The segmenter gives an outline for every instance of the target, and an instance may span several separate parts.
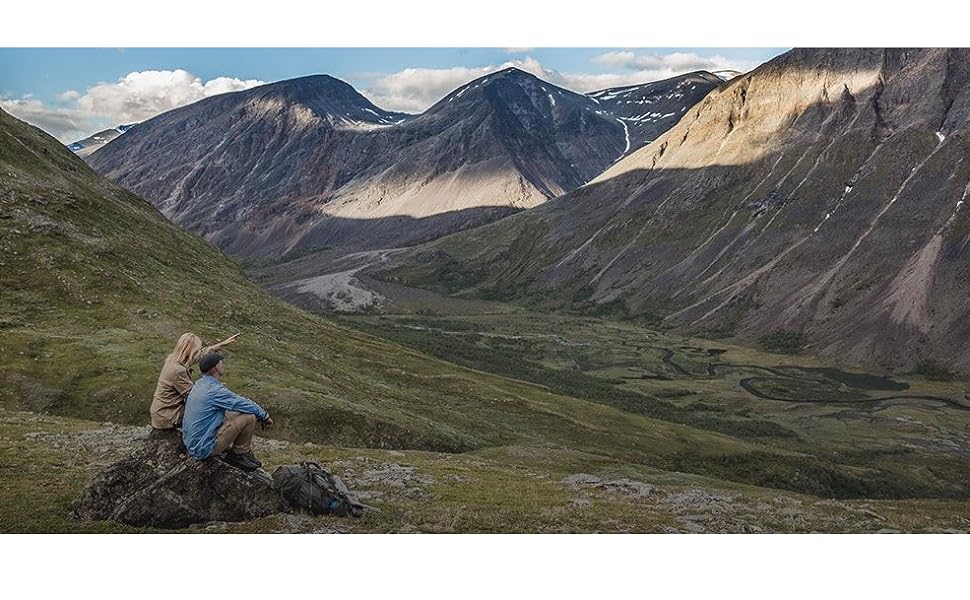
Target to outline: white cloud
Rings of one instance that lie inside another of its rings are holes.
[[[688,53],[678,52],[666,54],[637,54],[631,51],[613,51],[596,56],[591,60],[596,63],[626,69],[627,75],[634,74],[639,77],[647,76],[657,80],[688,72],[703,70],[711,71],[732,70],[744,73],[758,65],[754,62],[733,60],[720,55],[702,56],[695,53]]]
[[[242,80],[226,77],[220,77],[204,82],[198,76],[181,69],[172,70],[132,72],[113,83],[102,83],[89,88],[86,93],[77,99],[77,107],[94,115],[111,116],[119,123],[125,123],[143,121],[162,112],[197,101],[208,96],[250,88],[263,83],[257,80]]]
[[[612,51],[597,56],[592,59],[592,62],[599,63],[617,65],[623,65],[635,59],[636,55],[630,51]]]
[[[221,76],[206,82],[203,86],[203,92],[205,97],[226,93],[244,90],[264,84],[265,82],[253,79],[247,80],[241,80],[236,78]]]
[[[56,105],[50,106],[31,98],[13,99],[0,97],[0,106],[15,116],[44,129],[65,143],[82,138],[106,127],[143,121],[165,111],[194,102],[209,96],[246,89],[263,84],[257,79],[244,80],[224,76],[205,81],[187,70],[168,70],[132,72],[112,83],[100,83],[89,88],[83,94],[71,89],[58,95]]]
[[[498,70],[513,66],[561,87],[582,93],[660,80],[696,70],[735,70],[743,72],[752,69],[756,64],[729,60],[720,56],[707,57],[688,53],[673,53],[665,55],[639,55],[629,51],[607,52],[594,58],[593,62],[617,68],[614,72],[600,73],[563,73],[546,67],[533,57],[511,60],[500,65],[490,65],[479,67],[458,67],[438,69],[410,68],[391,74],[370,77],[371,81],[362,91],[372,102],[385,109],[416,113],[423,111],[450,92],[472,80]]]
[[[58,100],[61,102],[69,102],[77,100],[81,95],[80,93],[74,90],[68,90],[58,95]]]
[[[0,108],[16,117],[40,128],[50,133],[65,143],[83,138],[92,133],[90,119],[88,115],[74,108],[62,107],[49,107],[39,100],[26,97],[21,99],[0,98]]]
[[[380,107],[389,110],[417,113],[424,110],[451,91],[469,81],[485,75],[496,70],[494,65],[476,68],[458,67],[439,69],[417,68],[408,68],[393,74],[378,77],[373,83],[362,90],[363,94]]]
[[[436,69],[424,68],[408,68],[393,74],[375,77],[361,92],[372,101],[383,109],[416,113],[423,111],[452,91],[470,81],[508,67],[516,67],[558,84],[554,79],[559,76],[555,72],[546,69],[535,59],[528,57],[506,62],[500,65],[489,65],[478,67],[457,67]]]

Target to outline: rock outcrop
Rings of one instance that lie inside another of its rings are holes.
[[[191,525],[215,521],[244,521],[282,512],[285,508],[280,496],[273,486],[273,479],[264,471],[245,472],[218,460],[198,461],[187,455],[178,434],[151,437],[133,452],[101,473],[87,486],[74,510],[75,518],[97,520],[111,520],[129,525],[170,529],[187,527]]]

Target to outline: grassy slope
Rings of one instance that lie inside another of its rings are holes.
[[[540,449],[517,446],[497,447],[457,455],[412,450],[404,451],[323,447],[315,444],[288,444],[258,439],[256,449],[269,469],[311,458],[329,467],[378,510],[358,519],[277,515],[244,523],[217,524],[189,530],[203,532],[584,532],[758,532],[870,532],[884,530],[935,532],[967,530],[966,503],[934,500],[831,501],[632,465],[620,465],[595,455],[564,449]],[[106,522],[76,522],[68,514],[86,479],[121,455],[132,428],[105,426],[87,421],[0,409],[0,498],[0,532],[134,532],[143,530]],[[579,473],[597,477],[607,485],[569,484]]]
[[[583,290],[572,289],[569,283],[559,287],[559,294],[550,294],[537,282],[541,271],[554,256],[544,237],[549,228],[546,219],[556,206],[547,205],[540,211],[525,211],[496,222],[446,236],[407,250],[393,257],[385,264],[366,270],[369,274],[386,281],[429,290],[455,297],[516,302],[545,309],[565,309],[594,310]]]

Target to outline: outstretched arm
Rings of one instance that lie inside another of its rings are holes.
[[[205,350],[212,352],[219,350],[225,346],[234,342],[237,340],[240,334],[237,333],[216,344],[210,346]]]

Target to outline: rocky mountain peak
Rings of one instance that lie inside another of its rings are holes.
[[[724,82],[718,76],[706,71],[697,71],[655,82],[610,88],[590,93],[585,96],[596,103],[601,111],[605,111],[614,116],[624,128],[628,143],[623,157],[654,140],[680,120],[687,110]]]
[[[283,107],[304,107],[323,120],[335,126],[372,125],[389,125],[398,123],[406,119],[409,115],[384,110],[376,106],[349,84],[324,73],[269,84],[239,93],[253,106],[266,106],[271,110],[278,110]]]

